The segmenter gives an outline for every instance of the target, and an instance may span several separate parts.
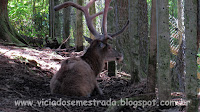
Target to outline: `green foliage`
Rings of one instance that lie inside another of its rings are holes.
[[[148,16],[147,14],[148,18],[148,32],[150,32],[150,28],[151,20],[151,14],[152,4],[152,0],[147,0],[147,4]],[[147,35],[150,36],[150,33]]]
[[[21,62],[28,62],[28,61],[25,57],[19,56],[14,56],[14,59],[19,60]]]
[[[200,72],[200,64],[198,64],[198,72]],[[198,58],[200,58],[200,54],[197,54]]]
[[[177,19],[178,15],[177,2],[177,0],[169,0],[169,14]]]
[[[74,32],[73,34],[74,31],[72,27],[71,26],[70,31],[71,37],[69,38],[73,38],[70,40],[73,42],[70,42],[70,46],[75,46],[75,44],[74,40],[75,42],[74,37]]]
[[[28,37],[35,38],[43,38],[48,35],[49,21],[48,23],[49,13],[49,9],[48,0],[40,0],[42,1],[36,0],[38,1],[32,0],[24,0],[21,2],[20,2],[17,0],[10,0],[8,4],[9,18],[11,22],[11,23],[21,35],[24,35]]]

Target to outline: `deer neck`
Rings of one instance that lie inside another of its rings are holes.
[[[95,56],[94,54],[86,52],[81,58],[90,65],[91,68],[94,72],[96,77],[102,70],[104,65],[104,61],[102,57],[100,56]]]

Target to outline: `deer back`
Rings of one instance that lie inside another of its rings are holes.
[[[77,58],[71,58],[67,59],[62,62],[61,67],[58,72],[54,75],[51,81],[51,86],[50,84],[51,91],[52,93],[68,95],[69,96],[88,96],[93,90],[95,86],[95,82],[96,78],[94,74],[95,74],[93,70],[91,68],[88,63],[87,63],[79,57],[75,57]]]

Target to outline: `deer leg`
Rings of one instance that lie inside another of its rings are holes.
[[[103,91],[102,90],[99,86],[97,82],[96,82],[95,86],[95,90],[101,95],[103,95]]]

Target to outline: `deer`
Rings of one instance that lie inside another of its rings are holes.
[[[129,23],[129,19],[127,22],[125,26],[119,31],[113,34],[111,34],[107,33],[107,14],[110,9],[113,9],[109,5],[111,1],[112,0],[105,0],[105,6],[104,10],[95,14],[91,15],[90,15],[88,10],[91,5],[95,3],[96,0],[90,0],[85,6],[81,6],[73,2],[68,1],[54,7],[54,10],[57,11],[63,8],[70,6],[82,11],[84,13],[86,20],[87,27],[88,27],[90,32],[95,36],[95,40],[84,36],[85,40],[89,42],[91,44],[90,45],[86,51],[82,56],[76,57],[71,57],[62,61],[60,69],[57,72],[52,78],[50,82],[50,89],[52,94],[60,94],[70,96],[81,96],[90,97],[94,92],[95,91],[99,93],[97,94],[103,95],[103,93],[99,86],[98,87],[97,79],[96,79],[99,73],[103,70],[105,62],[108,61],[117,61],[119,62],[123,60],[123,55],[117,51],[108,44],[108,40],[113,40],[113,38],[124,32],[127,27]],[[102,14],[103,14],[102,28],[102,33],[97,32],[93,25],[93,19]]]

